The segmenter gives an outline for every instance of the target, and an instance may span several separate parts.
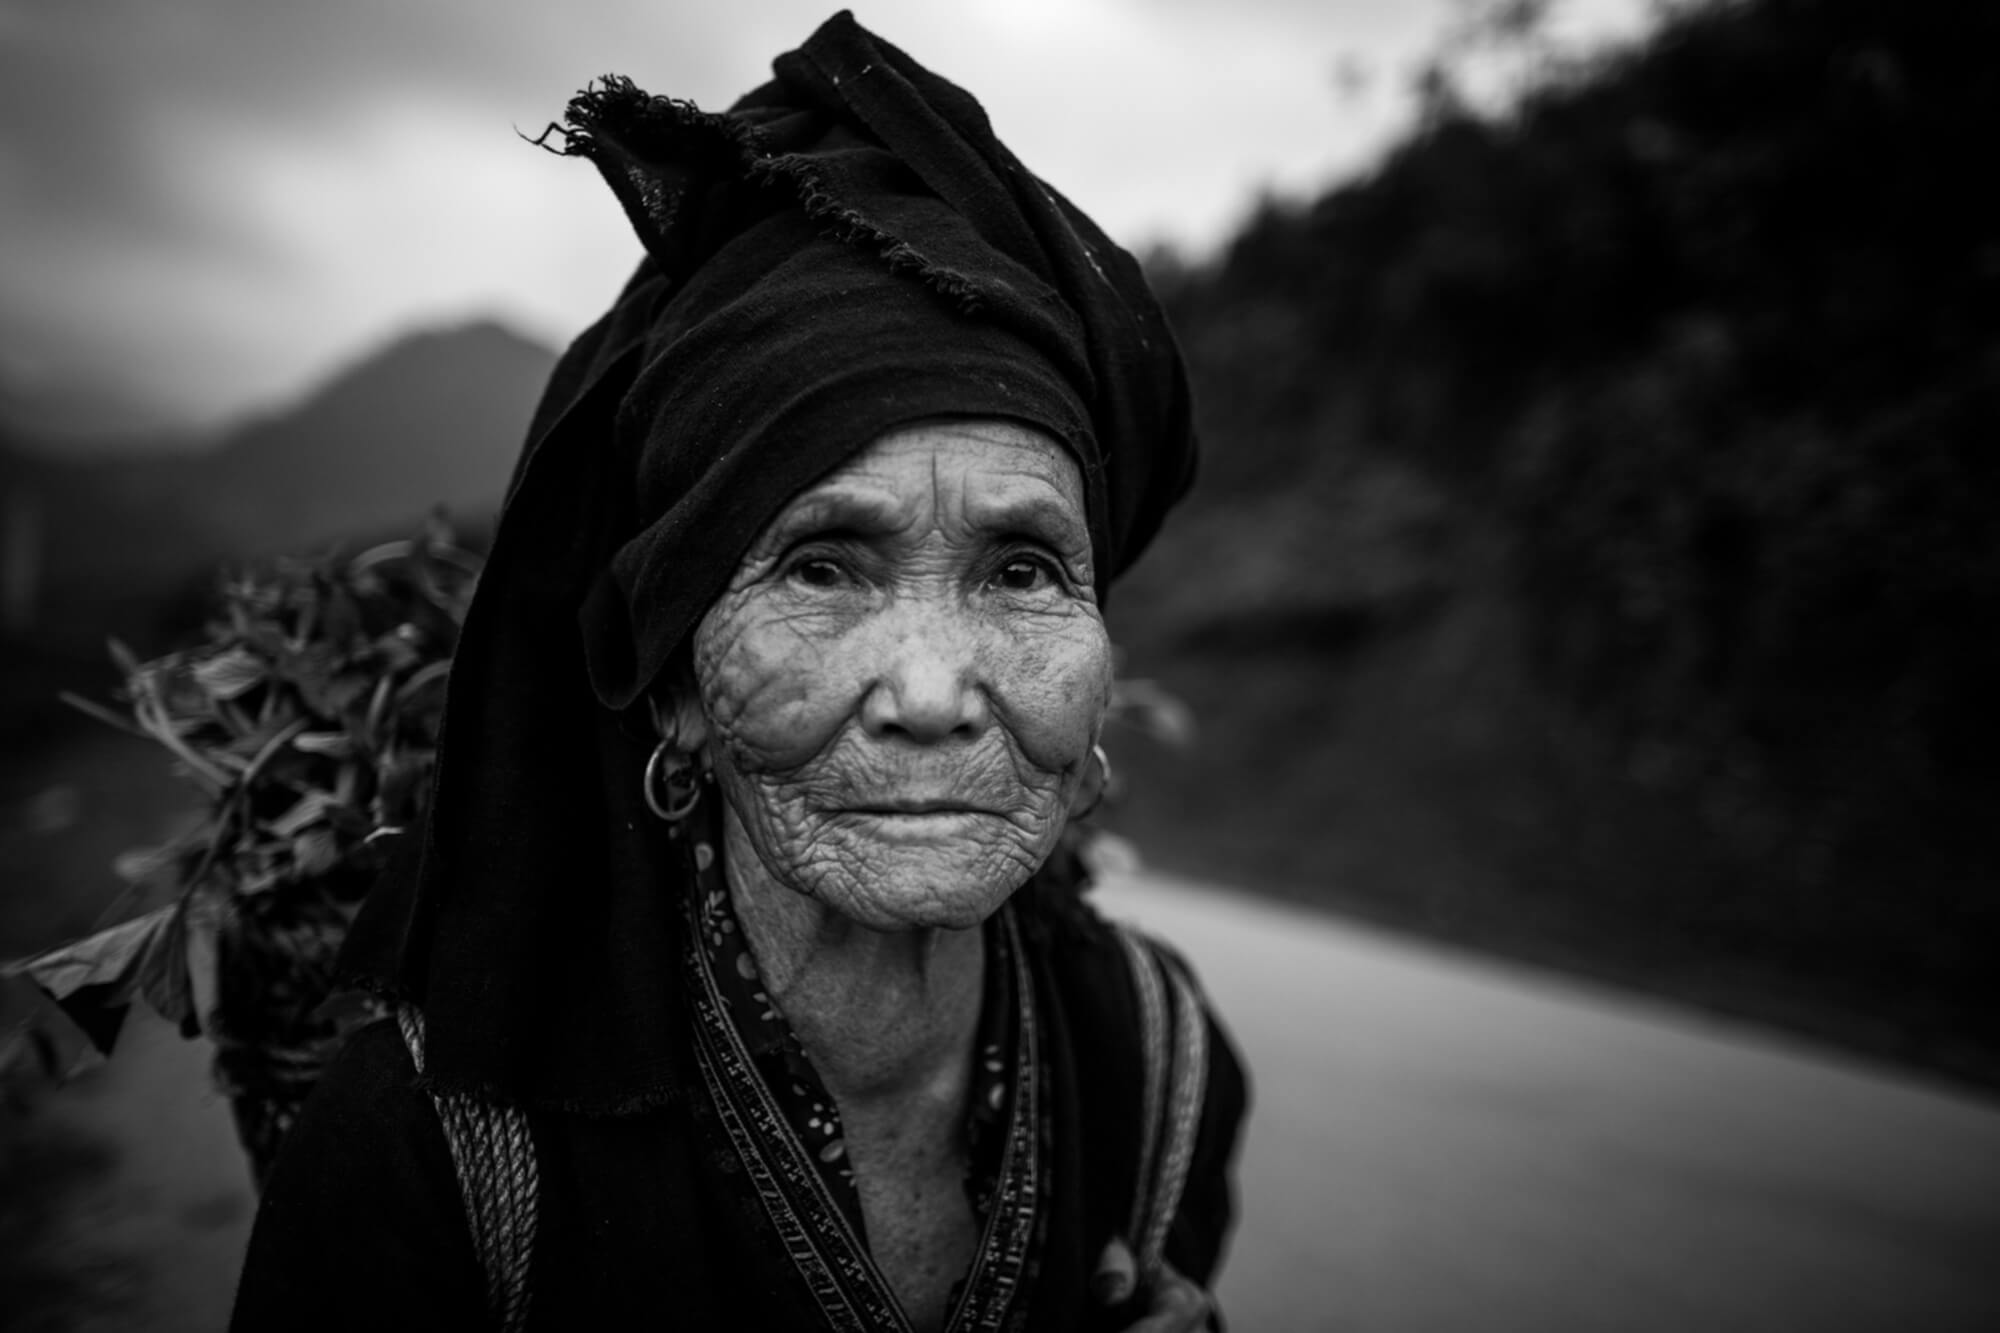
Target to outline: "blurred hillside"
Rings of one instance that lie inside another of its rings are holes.
[[[1125,822],[1151,849],[1212,874],[1265,879],[1430,933],[1619,976],[1990,1082],[2000,1077],[2000,1011],[1987,955],[2000,932],[2000,713],[1983,698],[2000,674],[2000,223],[1983,183],[2000,112],[1992,65],[2000,8],[1969,1],[1759,0],[1680,8],[1644,46],[1581,65],[1546,65],[1532,91],[1502,113],[1471,110],[1447,61],[1431,71],[1425,124],[1370,177],[1305,203],[1271,203],[1212,265],[1154,264],[1202,390],[1206,472],[1186,515],[1112,606],[1138,674],[1159,674],[1195,703],[1205,741],[1184,759],[1144,752]]]
[[[498,505],[530,414],[554,361],[553,353],[489,322],[404,338],[338,375],[297,407],[241,426],[207,452],[191,453],[135,445],[127,452],[65,462],[23,440],[0,446],[0,511],[5,517],[0,563],[0,736],[15,743],[66,720],[53,694],[63,688],[94,692],[111,677],[104,639],[113,634],[148,652],[198,620],[216,565],[408,530],[435,504],[458,516],[483,517]]]

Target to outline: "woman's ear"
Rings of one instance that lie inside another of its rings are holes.
[[[669,748],[687,754],[694,754],[702,750],[708,738],[707,720],[693,689],[656,688],[646,696],[656,736],[667,743]]]
[[[678,725],[682,748],[689,753],[698,755],[704,753],[709,737],[708,722],[697,692],[691,688],[683,691],[676,691],[674,697],[675,718]]]
[[[657,736],[669,743],[670,748],[691,755],[700,754],[709,738],[709,729],[689,655],[684,652],[676,652],[646,697],[652,716]]]

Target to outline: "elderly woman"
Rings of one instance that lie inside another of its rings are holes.
[[[534,423],[455,662],[429,820],[355,922],[346,961],[401,1017],[359,1032],[325,1080],[267,1183],[237,1302],[237,1328],[399,1327],[1055,1330],[1200,1327],[1231,1212],[1229,1168],[1245,1100],[1238,1064],[1177,957],[1093,913],[1067,826],[1104,778],[1099,740],[1112,677],[1101,599],[1190,481],[1194,452],[1185,376],[1135,263],[997,142],[975,100],[840,14],[775,65],[776,78],[719,116],[612,81],[571,103],[561,143],[603,170],[648,252],[617,305],[564,356]]]

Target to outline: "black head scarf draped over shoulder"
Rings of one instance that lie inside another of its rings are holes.
[[[1100,589],[1138,555],[1191,480],[1195,455],[1188,390],[1176,347],[1132,257],[1012,157],[973,98],[840,13],[774,65],[775,78],[720,115],[610,79],[576,97],[549,138],[601,168],[642,240],[647,256],[613,308],[562,357],[531,427],[453,669],[430,814],[353,926],[345,964],[362,983],[426,1009],[432,1085],[501,1094],[527,1104],[609,1114],[671,1100],[681,1086],[672,1031],[683,1015],[676,970],[681,855],[642,807],[638,782],[652,740],[629,713],[725,585],[755,536],[792,497],[891,429],[934,416],[997,416],[1037,427],[1071,450],[1083,475]]]

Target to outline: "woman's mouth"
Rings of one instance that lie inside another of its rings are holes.
[[[852,821],[864,828],[868,836],[888,842],[928,843],[962,841],[982,824],[999,817],[997,812],[969,804],[961,800],[887,799],[848,806],[840,812],[844,822]]]
[[[988,814],[997,813],[960,800],[944,798],[892,798],[855,804],[847,808],[848,812],[888,817],[918,817],[963,814]]]

